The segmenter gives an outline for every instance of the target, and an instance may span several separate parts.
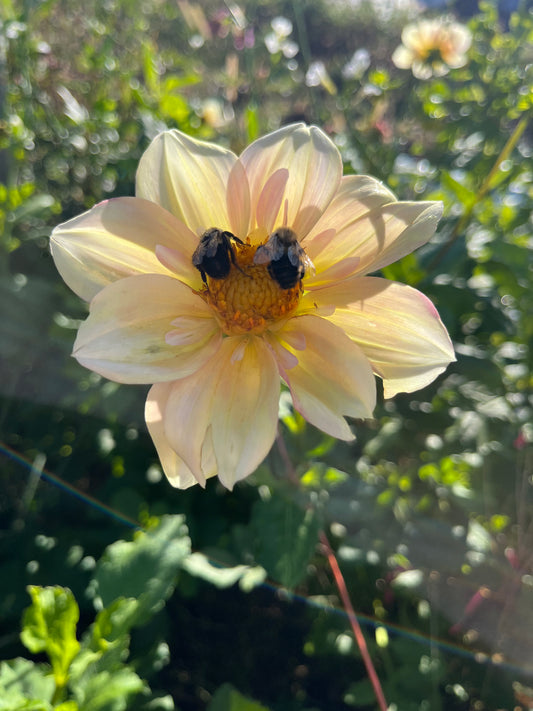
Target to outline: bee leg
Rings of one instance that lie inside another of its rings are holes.
[[[230,246],[229,250],[230,258],[232,263],[242,274],[248,278],[252,278],[252,276],[243,271],[236,262],[235,255],[232,248]],[[242,241],[235,237],[233,238],[241,244],[245,244]]]
[[[209,285],[207,279],[206,273],[204,270],[200,269],[201,276],[204,283],[208,291],[209,291]]]

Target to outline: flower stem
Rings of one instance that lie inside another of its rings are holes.
[[[324,532],[320,531],[320,540],[335,580],[336,585],[349,620],[364,663],[381,711],[387,711],[387,703],[384,696],[379,679],[367,648],[366,641],[351,603],[345,581],[334,553]]]
[[[518,123],[499,155],[496,161],[484,180],[479,189],[475,199],[467,206],[463,214],[456,224],[447,241],[435,257],[428,266],[428,271],[432,271],[446,254],[469,223],[470,219],[475,208],[492,188],[493,182],[498,172],[503,161],[507,159],[515,147],[527,127],[528,121],[527,115],[524,115]]]

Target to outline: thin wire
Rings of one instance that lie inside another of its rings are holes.
[[[500,657],[478,652],[474,652],[460,645],[431,637],[396,624],[379,620],[359,612],[357,617],[361,625],[370,629],[385,628],[390,635],[404,638],[428,648],[435,647],[443,652],[469,659],[478,664],[483,664],[533,679],[533,670],[528,670],[504,661]],[[142,524],[69,484],[45,468],[37,458],[33,462],[4,443],[0,441],[0,452],[30,472],[31,477],[39,473],[39,479],[51,484],[107,516],[132,529],[143,529]],[[324,612],[333,612],[347,618],[346,610],[339,606],[325,604],[296,593],[290,593],[280,585],[271,581],[266,581],[259,586],[264,589],[271,590],[281,598],[295,600]],[[210,564],[223,568],[229,567],[227,563],[208,557]]]

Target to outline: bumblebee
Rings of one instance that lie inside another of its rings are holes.
[[[306,271],[314,273],[314,265],[301,246],[294,231],[286,227],[280,227],[273,232],[266,243],[258,247],[254,257],[254,264],[268,264],[268,271],[270,275],[282,289],[291,289],[304,278]]]
[[[200,272],[203,282],[208,285],[206,275],[212,278],[218,279],[222,279],[228,276],[232,262],[236,267],[235,255],[232,243],[234,241],[242,245],[243,242],[229,231],[223,231],[216,228],[210,228],[203,233],[198,246],[192,256],[192,263]]]

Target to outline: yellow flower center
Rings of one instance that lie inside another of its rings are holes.
[[[299,284],[290,289],[282,289],[270,275],[267,264],[254,264],[253,259],[258,245],[242,244],[233,243],[235,259],[227,276],[221,279],[208,278],[208,287],[204,287],[199,294],[214,310],[225,334],[261,333],[274,322],[287,317],[298,305],[301,292]]]

